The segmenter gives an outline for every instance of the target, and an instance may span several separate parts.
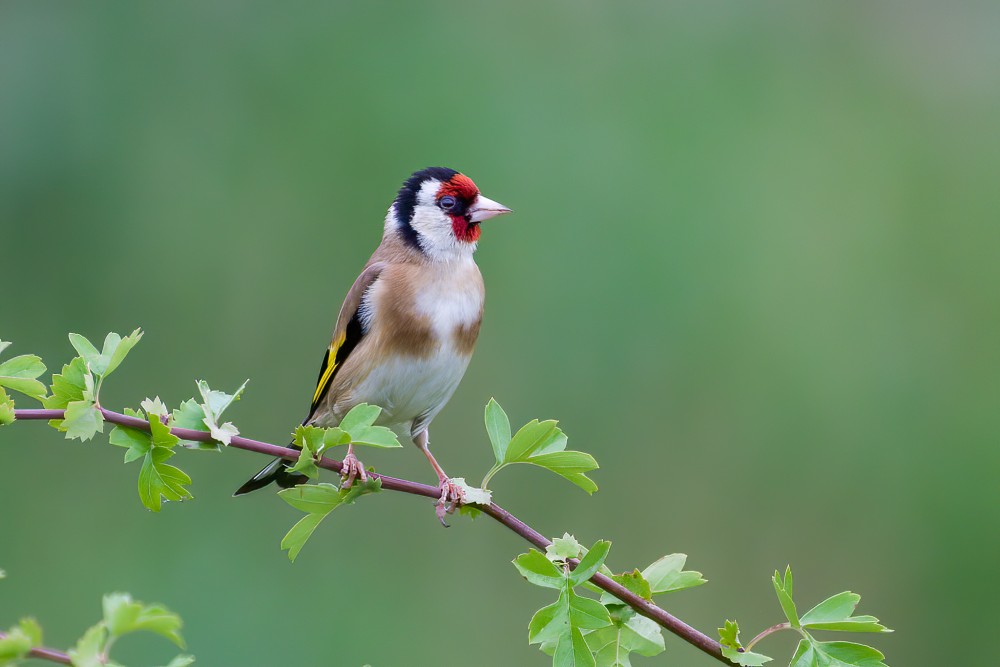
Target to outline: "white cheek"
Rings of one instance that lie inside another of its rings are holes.
[[[411,224],[420,236],[422,247],[432,255],[436,251],[443,251],[457,242],[454,236],[451,224],[451,219],[436,206],[420,204],[415,208]]]

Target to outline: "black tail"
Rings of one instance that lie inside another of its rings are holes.
[[[275,481],[281,488],[287,488],[307,482],[308,477],[298,473],[290,473],[287,469],[289,462],[281,458],[276,458],[240,487],[233,495],[238,496],[260,489]]]

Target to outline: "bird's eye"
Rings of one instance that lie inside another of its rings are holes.
[[[440,199],[438,203],[440,207],[444,210],[451,210],[456,204],[456,199],[450,195],[446,195]]]

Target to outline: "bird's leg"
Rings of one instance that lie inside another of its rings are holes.
[[[363,483],[367,482],[368,476],[361,461],[357,458],[353,451],[353,445],[348,445],[348,450],[342,462],[343,466],[341,470],[342,480],[341,487],[347,489],[352,487],[355,479],[359,479]]]
[[[429,448],[429,431],[425,429],[414,436],[414,442],[426,457],[438,476],[441,495],[436,504],[436,512],[439,519],[444,526],[448,526],[444,518],[446,514],[453,513],[456,508],[464,499],[463,491],[459,486],[454,484],[438,463]]]

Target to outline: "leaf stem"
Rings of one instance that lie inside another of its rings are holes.
[[[724,664],[734,664],[722,655],[722,648],[719,642],[689,625],[652,602],[641,597],[598,571],[589,579],[593,584],[614,596],[642,615]],[[543,552],[552,543],[545,536],[495,503],[477,506],[481,511],[509,529]],[[370,476],[381,481],[382,489],[402,492],[434,499],[440,498],[441,493],[439,487],[369,472]],[[230,447],[295,461],[301,453],[297,450],[234,435]],[[107,422],[145,431],[151,429],[148,421],[100,408],[101,414]],[[53,409],[15,409],[15,417],[19,420],[42,420],[63,419],[66,411]],[[209,432],[173,427],[170,432],[180,439],[216,443]],[[343,467],[342,461],[323,457],[316,463],[319,467],[340,473]],[[571,568],[576,568],[579,562],[576,558],[568,561]],[[484,482],[489,482],[489,472]]]
[[[766,637],[774,633],[784,630],[788,630],[792,629],[791,624],[787,622],[777,624],[765,629],[752,639],[745,647],[745,651],[750,651],[753,647],[753,646]]]
[[[487,473],[484,477],[481,486],[482,490],[487,490],[487,486],[489,482],[493,477],[497,473],[503,468],[505,464],[495,464]]]

